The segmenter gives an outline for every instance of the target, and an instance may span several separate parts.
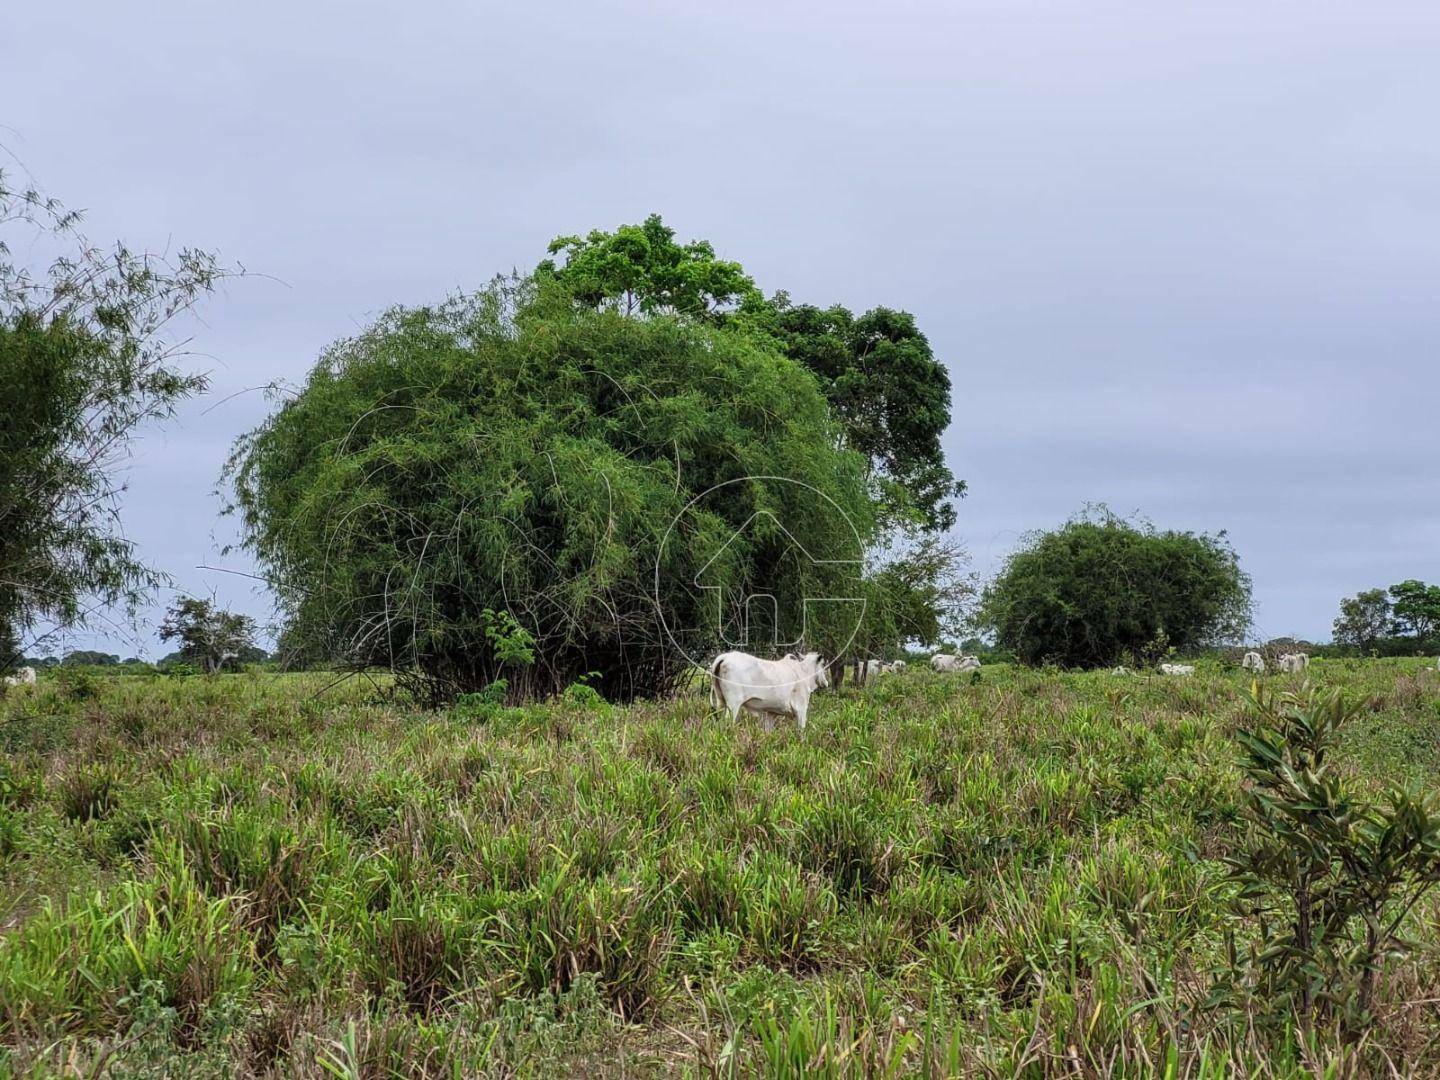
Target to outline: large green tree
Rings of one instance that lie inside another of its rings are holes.
[[[1367,653],[1380,641],[1390,635],[1392,610],[1386,590],[1377,588],[1360,592],[1356,596],[1342,599],[1340,616],[1333,622],[1333,636],[1336,644],[1351,647]]]
[[[148,422],[171,415],[177,403],[205,388],[205,378],[181,368],[182,346],[165,335],[167,324],[213,287],[220,273],[212,255],[184,248],[167,261],[117,245],[105,249],[91,245],[76,232],[77,218],[34,192],[12,188],[0,174],[0,454],[0,670],[16,664],[27,633],[43,622],[72,627],[83,624],[94,610],[115,605],[134,607],[165,579],[141,561],[118,528],[118,498],[124,487],[119,470],[136,431]],[[58,247],[66,252],[38,269],[21,260],[21,256]]]
[[[1213,642],[1239,640],[1250,622],[1250,582],[1223,533],[1215,535],[1160,530],[1118,518],[1099,507],[1052,531],[1033,535],[1011,556],[982,599],[981,620],[994,634],[998,645],[1013,652],[1023,662],[1093,667],[1133,661],[1161,642],[1182,651]]]
[[[840,305],[825,308],[791,304],[784,294],[776,296],[768,323],[778,337],[786,354],[815,373],[853,448],[866,455],[881,503],[902,518],[908,517],[930,530],[947,530],[956,521],[952,501],[965,489],[946,465],[940,438],[951,419],[951,384],[945,367],[937,359],[911,313],[878,307],[858,317]]]
[[[1440,585],[1429,585],[1422,581],[1410,579],[1389,587],[1389,593],[1391,598],[1395,633],[1401,636],[1412,637],[1418,644],[1425,645],[1440,631]]]
[[[410,673],[437,698],[506,678],[513,697],[548,694],[593,671],[600,692],[615,700],[666,689],[684,672],[688,658],[709,656],[759,593],[770,599],[778,641],[804,640],[826,651],[845,645],[853,611],[805,600],[854,596],[859,557],[875,536],[862,456],[846,449],[815,380],[761,337],[664,312],[643,319],[577,305],[551,276],[492,285],[440,307],[391,311],[365,332],[326,351],[301,392],[237,445],[229,473],[250,545],[276,586],[293,625],[329,637],[322,652]],[[500,612],[513,616],[533,642],[533,665],[505,660],[493,631]]]
[[[540,264],[539,276],[559,281],[580,303],[632,315],[671,314],[729,326],[775,340],[785,354],[814,373],[850,447],[866,456],[873,496],[891,521],[930,530],[947,530],[956,520],[952,500],[965,490],[946,464],[940,439],[951,418],[950,378],[910,313],[879,306],[859,316],[842,306],[820,307],[793,304],[784,291],[766,300],[738,262],[720,259],[707,241],[680,242],[657,214],[640,224],[556,239],[549,247],[553,258]]]

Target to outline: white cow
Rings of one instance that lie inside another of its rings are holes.
[[[957,656],[951,654],[939,653],[931,658],[932,669],[937,672],[960,673],[978,670],[982,667],[977,657],[967,655]]]
[[[888,664],[888,671],[892,673],[900,673],[904,671],[907,665],[905,660],[898,660]]]
[[[864,662],[864,677],[867,682],[881,674],[886,673],[890,670],[886,663],[877,659],[871,659]]]
[[[1118,675],[1126,675],[1130,674],[1130,669],[1123,665],[1118,665],[1111,670],[1111,674]]]
[[[1258,674],[1264,673],[1266,666],[1263,656],[1258,651],[1247,651],[1242,660],[1242,669],[1253,671]]]
[[[1280,656],[1278,663],[1279,668],[1283,671],[1293,673],[1298,673],[1305,670],[1309,663],[1309,655],[1301,653],[1287,653]]]
[[[743,652],[734,651],[721,654],[710,666],[711,682],[710,700],[713,707],[726,709],[734,721],[742,709],[763,717],[768,723],[776,716],[790,716],[796,719],[800,731],[805,731],[810,697],[815,689],[829,687],[828,665],[817,653],[791,654],[779,661],[765,660]]]
[[[37,673],[33,667],[26,666],[19,668],[15,675],[6,677],[3,682],[7,687],[12,686],[27,685],[32,686],[37,684]]]
[[[1161,663],[1159,666],[1160,671],[1165,675],[1188,676],[1193,674],[1195,670],[1194,665],[1171,663]]]

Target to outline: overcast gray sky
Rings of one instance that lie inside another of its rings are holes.
[[[426,302],[538,260],[551,236],[640,220],[650,211],[744,264],[762,285],[811,302],[911,309],[954,379],[954,422],[944,442],[954,470],[971,484],[958,524],[980,570],[989,572],[1025,530],[1054,524],[1093,500],[1169,527],[1228,531],[1255,583],[1260,635],[1326,636],[1340,596],[1409,577],[1440,578],[1440,364],[1440,135],[1440,8],[1433,3],[1077,2],[582,4],[199,2],[11,4],[0,26],[0,141],[47,191],[86,211],[91,238],[206,246],[258,273],[207,302],[196,339],[215,389],[137,447],[124,520],[145,555],[193,590],[262,616],[270,605],[248,579],[195,570],[202,563],[249,567],[215,550],[228,536],[211,493],[231,440],[270,408],[249,386],[302,378],[323,346],[395,303]]]

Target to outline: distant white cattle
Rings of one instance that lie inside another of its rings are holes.
[[[5,686],[36,685],[37,679],[37,673],[33,667],[26,666],[18,669],[15,675],[5,677],[4,682]]]
[[[1266,669],[1265,661],[1262,655],[1256,651],[1247,651],[1242,660],[1242,669],[1253,671],[1258,674],[1263,673]]]
[[[710,700],[713,707],[726,709],[734,721],[742,709],[760,716],[770,723],[776,715],[794,717],[802,733],[806,726],[810,696],[815,689],[829,687],[828,666],[817,653],[791,654],[779,661],[765,660],[743,652],[728,652],[720,655],[710,666],[711,682]]]
[[[904,671],[907,665],[905,660],[898,660],[888,664],[888,671],[892,673],[900,673]]]
[[[1130,669],[1123,665],[1118,665],[1111,670],[1112,675],[1126,675],[1130,674]]]
[[[864,662],[864,677],[867,682],[871,679],[889,671],[888,665],[883,661],[876,659],[871,659]]]
[[[1160,672],[1166,675],[1185,676],[1192,675],[1195,670],[1194,665],[1173,663],[1161,663],[1159,666]]]
[[[1298,673],[1304,671],[1309,665],[1309,655],[1302,653],[1285,653],[1280,656],[1278,663],[1280,670],[1291,673]]]
[[[979,670],[981,666],[979,659],[969,655],[956,656],[951,654],[939,653],[932,657],[931,664],[933,670],[937,672],[958,673]]]

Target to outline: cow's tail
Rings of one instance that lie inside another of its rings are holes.
[[[709,698],[712,708],[718,709],[723,707],[724,701],[721,689],[721,679],[720,672],[724,659],[723,653],[712,663],[710,671],[710,689]]]

